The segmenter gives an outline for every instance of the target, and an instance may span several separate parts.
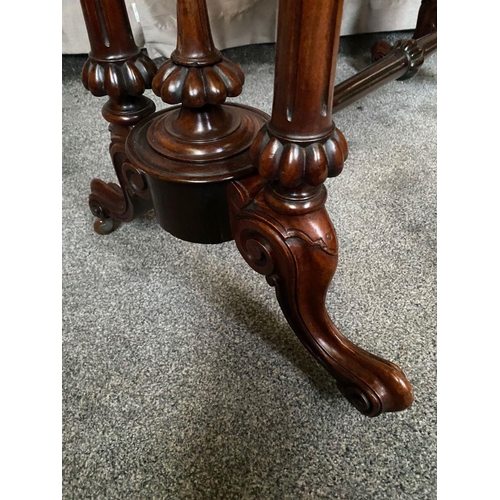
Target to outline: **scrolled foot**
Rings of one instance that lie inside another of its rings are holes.
[[[388,54],[390,53],[393,48],[392,45],[387,42],[383,40],[374,44],[371,51],[372,58],[372,62],[376,62],[384,57]]]
[[[94,222],[94,231],[98,234],[103,235],[107,235],[114,231],[118,227],[119,223],[110,218],[106,218],[104,219],[96,219]]]
[[[110,154],[119,184],[115,183],[107,183],[99,179],[93,179],[91,183],[91,193],[89,197],[89,206],[92,213],[97,219],[94,225],[95,231],[99,234],[109,234],[117,228],[120,222],[128,222],[152,209],[151,197],[146,175],[128,161],[125,151],[125,141],[130,128],[114,124],[110,125],[111,137]]]
[[[400,368],[394,364],[359,348],[343,336],[331,320],[325,308],[326,294],[337,265],[338,254],[336,233],[324,206],[326,191],[323,186],[319,187],[315,198],[307,200],[307,210],[297,210],[294,216],[279,211],[279,199],[270,204],[269,200],[276,196],[269,184],[262,189],[262,180],[256,177],[233,182],[230,189],[231,224],[234,238],[241,254],[252,268],[265,276],[269,284],[275,287],[278,300],[288,322],[300,340],[312,354],[336,379],[340,391],[362,414],[373,417],[385,412],[400,411],[409,407],[413,400],[413,390]]]
[[[112,183],[107,184],[98,179],[93,179],[91,186],[92,192],[89,198],[89,207],[91,212],[96,218],[93,226],[95,232],[101,235],[107,235],[114,231],[119,225],[118,221],[114,220],[110,212],[114,210],[116,214],[122,211],[125,205],[125,201],[122,193],[120,187]]]

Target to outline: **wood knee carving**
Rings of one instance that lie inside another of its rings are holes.
[[[344,137],[332,121],[333,87],[342,11],[342,0],[281,0],[278,21],[277,57],[272,117],[252,146],[251,157],[258,171],[256,176],[232,183],[230,196],[233,234],[241,254],[253,269],[266,276],[268,283],[275,287],[279,303],[290,325],[307,349],[336,379],[340,390],[359,411],[368,416],[375,416],[385,411],[396,411],[406,409],[413,401],[413,390],[399,367],[361,349],[345,338],[332,322],[325,308],[326,293],[337,266],[337,240],[335,230],[325,209],[326,190],[323,184],[327,177],[340,174],[349,150]]]
[[[278,24],[275,82],[272,116],[249,106],[225,102],[243,92],[244,74],[238,66],[224,57],[213,43],[205,0],[177,0],[178,37],[176,50],[159,69],[135,45],[123,0],[81,0],[92,49],[82,74],[84,86],[96,96],[109,96],[102,115],[110,123],[111,139],[110,153],[119,184],[93,179],[89,203],[96,220],[95,229],[102,234],[109,233],[119,221],[129,221],[153,207],[159,224],[174,236],[197,243],[217,243],[234,239],[245,261],[272,285],[287,321],[307,349],[336,378],[339,389],[362,414],[373,416],[410,407],[413,400],[413,390],[399,367],[354,345],[335,327],[325,307],[326,294],[338,262],[338,239],[325,207],[325,179],[339,175],[349,154],[346,140],[331,118],[333,113],[394,78],[411,77],[437,45],[435,32],[427,33],[407,44],[399,44],[387,57],[334,88],[343,0],[280,0]],[[170,107],[156,112],[151,100],[142,95],[149,87]],[[422,10],[429,2],[423,1],[419,23],[428,27],[430,16]]]

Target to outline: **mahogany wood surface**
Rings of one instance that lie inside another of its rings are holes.
[[[175,51],[159,69],[134,44],[123,0],[81,0],[92,49],[82,73],[84,86],[96,96],[109,96],[102,116],[111,124],[111,155],[119,185],[93,179],[89,200],[98,232],[109,233],[117,221],[129,221],[153,206],[160,226],[177,237],[199,243],[217,243],[233,239],[244,259],[276,289],[277,299],[290,326],[307,349],[335,377],[339,389],[362,414],[374,417],[383,412],[404,410],[413,403],[413,389],[399,367],[354,345],[334,325],[325,307],[326,294],[338,262],[338,245],[335,230],[325,208],[326,193],[325,179],[339,175],[348,156],[347,140],[332,120],[333,113],[393,79],[413,76],[427,55],[437,50],[437,35],[431,27],[432,1],[424,0],[419,16],[418,39],[398,43],[386,57],[333,89],[344,0],[280,0],[279,8],[272,117],[257,109],[240,104],[229,104],[225,101],[242,93],[245,75],[237,65],[225,58],[213,43],[205,0],[177,0],[178,37]],[[153,102],[141,94],[149,87],[170,107],[156,112]]]
[[[429,33],[437,31],[437,0],[422,0],[421,6],[419,10],[416,26],[414,33],[414,39],[420,38],[425,35]]]
[[[127,153],[134,165],[149,177],[155,211],[160,225],[172,234],[185,240],[201,243],[218,243],[232,239],[226,195],[227,182],[254,171],[249,155],[250,146],[268,117],[264,112],[244,105],[225,104],[226,98],[238,96],[242,91],[245,77],[239,66],[228,60],[214,47],[205,0],[179,0],[177,4],[178,35],[177,46],[172,55],[159,69],[152,83],[153,90],[166,104],[181,104],[152,115],[133,130],[126,142]]]
[[[417,19],[416,27],[413,34],[413,39],[419,39],[429,34],[437,31],[437,0],[422,0]],[[381,40],[372,47],[372,60],[375,62],[381,59],[389,54],[393,48],[393,46],[384,40]]]
[[[426,58],[437,51],[437,32],[432,32],[417,39],[413,39],[397,42],[386,55],[352,77],[335,86],[334,92],[333,113],[337,112],[357,101],[364,96],[391,81],[396,79],[403,80],[413,77],[418,71]]]
[[[144,174],[138,170],[129,162],[125,152],[125,141],[131,129],[142,119],[155,111],[155,105],[150,99],[142,95],[147,88],[151,88],[152,79],[156,71],[156,65],[135,45],[125,5],[123,0],[80,0],[91,47],[91,51],[82,71],[82,80],[86,89],[96,96],[110,96],[103,108],[103,116],[110,123],[109,128],[111,135],[110,154],[119,185],[95,179],[91,182],[91,193],[89,197],[89,205],[92,212],[97,218],[94,227],[97,233],[107,234],[115,228],[114,222],[127,222],[151,209],[150,194]]]
[[[332,322],[325,308],[326,293],[337,266],[337,236],[325,208],[326,190],[323,184],[327,177],[339,175],[349,154],[345,138],[332,121],[333,92],[343,0],[281,0],[279,7],[273,111],[270,121],[258,136],[252,149],[252,157],[259,175],[233,183],[231,199],[232,227],[238,248],[249,265],[267,278],[268,283],[275,287],[279,303],[291,327],[312,355],[336,378],[339,389],[358,410],[368,416],[375,416],[385,411],[398,411],[409,407],[413,400],[413,391],[400,368],[357,347],[343,336]]]

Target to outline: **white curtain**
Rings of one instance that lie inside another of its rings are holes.
[[[258,43],[275,42],[276,19],[278,0],[207,0],[214,42],[219,49]],[[414,29],[421,0],[345,0],[341,35]],[[150,57],[154,58],[162,56],[169,57],[175,47],[176,39],[176,0],[126,0],[133,33],[138,46],[146,48]],[[63,0],[62,39],[62,54],[71,54],[86,53],[90,50],[79,0]],[[137,20],[134,10],[138,13],[139,20]]]

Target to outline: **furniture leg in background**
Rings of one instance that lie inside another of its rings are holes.
[[[110,96],[101,113],[108,122],[111,135],[110,154],[119,185],[115,183],[107,183],[99,179],[92,180],[89,201],[91,211],[97,218],[93,227],[99,234],[109,234],[116,226],[116,222],[129,221],[151,209],[150,195],[144,174],[131,165],[125,153],[125,141],[132,127],[142,119],[155,111],[155,105],[150,99],[142,95],[147,88],[151,88],[151,83],[156,71],[156,66],[136,45],[133,38],[124,0],[80,0],[92,50],[82,72],[82,80],[85,87],[95,96]]]
[[[422,0],[417,19],[416,27],[413,35],[413,39],[418,39],[433,32],[437,32],[437,0]],[[372,47],[372,60],[375,62],[381,59],[391,52],[394,46],[383,40],[381,40]]]
[[[394,80],[406,80],[416,75],[426,59],[437,51],[437,40],[436,17],[437,13],[436,0],[423,0],[419,13],[416,30],[412,39],[397,41],[393,47],[386,42],[380,42],[374,46],[373,63],[348,79],[336,85],[334,89],[334,97],[332,110],[334,114],[344,108],[352,104],[373,91]]]
[[[435,53],[437,49],[437,32],[432,32],[417,39],[411,39],[397,42],[390,50],[388,54],[370,65],[350,78],[336,85],[334,91],[333,114],[357,101],[361,98],[393,80],[405,80],[415,76],[423,64],[426,58]]]

